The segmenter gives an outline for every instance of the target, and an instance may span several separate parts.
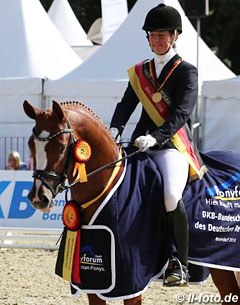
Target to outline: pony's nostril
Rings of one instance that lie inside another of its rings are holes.
[[[49,198],[47,196],[43,195],[40,197],[41,202],[44,203],[48,204],[49,202]]]
[[[30,201],[31,203],[33,198],[32,192],[29,192],[28,196],[27,196]]]

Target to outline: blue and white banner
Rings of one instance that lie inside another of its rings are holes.
[[[33,208],[27,196],[32,187],[33,182],[32,171],[14,171],[2,170],[0,173],[0,227],[34,228],[37,229],[63,229],[62,218],[62,210],[65,203],[65,197],[64,193],[59,194],[54,201],[54,206],[50,213],[44,213]]]
[[[189,251],[189,261],[204,266],[224,269],[238,271],[240,270],[239,250],[240,238],[240,154],[228,152],[213,152],[202,155],[203,160],[208,167],[208,171],[202,180],[197,180],[187,185],[184,195],[184,200],[189,218],[190,250]]]

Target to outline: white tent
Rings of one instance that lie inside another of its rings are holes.
[[[43,81],[41,78],[27,77],[21,77],[17,78],[14,77],[10,78],[0,78],[0,101],[1,105],[0,118],[0,149],[1,153],[0,162],[0,170],[5,168],[6,161],[8,154],[12,150],[18,150],[21,154],[22,158],[26,156],[25,162],[27,160],[28,154],[28,148],[27,143],[33,127],[33,121],[28,118],[25,114],[22,107],[24,99],[27,99],[37,106],[41,108],[43,103],[42,96]]]
[[[177,44],[178,53],[186,60],[196,65],[197,63],[197,34],[190,22],[186,16],[177,0],[138,0],[125,21],[115,33],[101,48],[79,67],[59,80],[53,81],[47,81],[45,84],[45,94],[49,100],[55,99],[58,100],[72,99],[73,98],[82,100],[85,102],[103,118],[104,122],[108,124],[116,104],[122,97],[127,81],[127,69],[132,65],[144,59],[152,57],[152,53],[149,48],[145,33],[142,29],[146,14],[151,8],[157,5],[161,2],[175,7],[181,13],[183,24],[183,32],[179,37]],[[200,82],[204,80],[223,79],[235,76],[212,52],[200,38],[199,44],[200,48],[199,53],[199,76]],[[135,117],[130,120],[130,124],[134,123]]]
[[[1,39],[0,58],[0,102],[2,105],[0,113],[0,140],[2,154],[6,152],[2,145],[8,140],[15,138],[27,137],[31,132],[33,122],[25,114],[22,107],[24,99],[27,99],[40,108],[44,108],[45,104],[43,97],[43,79],[48,78],[55,79],[61,77],[80,65],[82,61],[62,37],[57,29],[38,0],[1,0],[0,5],[0,35]]]
[[[128,9],[127,0],[101,0],[102,22],[102,36],[103,42],[102,40],[103,45],[115,32],[121,25],[127,17],[128,15]]]
[[[102,35],[102,18],[97,18],[92,24],[89,29],[89,30],[87,34],[88,39],[89,39],[95,43],[99,45],[102,45],[103,38]]]
[[[154,6],[162,2],[163,3],[174,6],[181,13],[183,22],[183,32],[179,37],[177,44],[177,49],[180,55],[186,60],[196,65],[197,63],[197,33],[184,13],[182,8],[177,0],[147,0],[138,0],[125,21],[110,39],[103,45],[99,51],[92,56],[90,60],[84,63],[78,68],[69,74],[65,76],[63,80],[76,79],[76,78],[84,80],[89,79],[126,79],[128,67],[146,58],[153,57],[146,39],[145,34],[142,29],[146,13]],[[199,75],[202,80],[223,79],[235,76],[213,53],[202,40],[200,40],[199,59]]]
[[[64,75],[74,69],[83,62],[70,47],[62,37],[38,0],[1,0],[0,9],[0,35],[1,39],[0,58],[0,77],[35,77],[56,79]]]
[[[238,121],[239,123],[240,103],[240,76],[234,78],[218,81],[209,81],[203,82],[202,92],[203,104],[203,151],[220,150],[230,150],[236,152],[240,152],[239,129]]]
[[[71,46],[93,46],[92,42],[87,38],[87,35],[83,28],[76,17],[68,1],[66,0],[54,0],[51,5],[48,11],[48,15],[56,26],[63,37],[68,43]]]

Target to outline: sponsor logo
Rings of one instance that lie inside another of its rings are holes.
[[[206,195],[213,198],[212,200],[212,204],[216,203],[218,202],[213,200],[219,200],[225,201],[234,200],[240,200],[240,189],[238,184],[240,180],[240,173],[236,173],[233,175],[227,180],[218,185],[214,185],[213,187],[207,188],[206,189]]]
[[[85,270],[97,272],[104,272],[105,270],[104,266],[103,257],[101,254],[96,254],[92,247],[90,246],[86,246],[82,248],[81,253],[81,257],[80,262],[81,260],[81,265],[80,265],[82,270]]]
[[[201,217],[194,225],[195,229],[200,230],[212,232],[220,235],[214,237],[216,242],[232,243],[237,242],[237,238],[235,236],[240,230],[239,221],[240,223],[240,215],[238,210],[240,209],[240,173],[234,173],[230,178],[223,182],[217,185],[210,187],[206,188],[206,193],[205,202],[206,206],[205,210],[201,210]],[[229,234],[235,234],[230,237]]]
[[[33,182],[27,181],[0,181],[0,219],[28,219],[32,218],[37,211],[35,208],[33,208],[27,196],[32,187]],[[54,199],[54,206],[59,210],[57,214],[55,211],[51,213],[41,213],[40,216],[43,220],[51,221],[55,221],[59,222],[62,227],[62,209],[65,203],[65,199]]]

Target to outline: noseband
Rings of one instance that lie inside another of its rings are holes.
[[[67,153],[67,157],[65,162],[64,169],[63,173],[59,174],[55,172],[51,171],[41,170],[35,170],[33,173],[33,178],[35,179],[39,179],[42,183],[44,185],[52,192],[53,197],[55,197],[60,190],[64,190],[65,188],[64,184],[66,179],[67,179],[67,170],[69,162],[69,150]],[[36,134],[35,128],[33,128],[32,133],[33,137],[39,141],[44,142],[49,141],[58,136],[59,135],[66,133],[70,133],[69,143],[68,148],[69,149],[74,142],[73,134],[73,130],[70,127],[69,121],[68,123],[68,127],[46,137],[41,137]],[[48,179],[55,180],[58,184],[54,187],[47,182],[46,179]]]

